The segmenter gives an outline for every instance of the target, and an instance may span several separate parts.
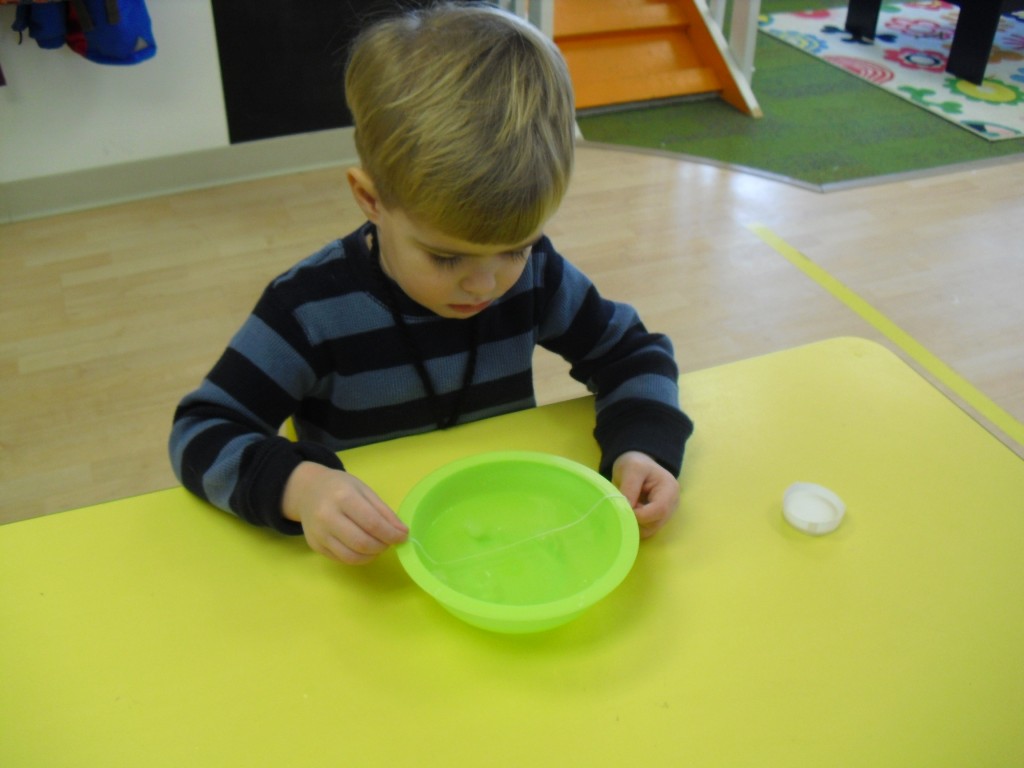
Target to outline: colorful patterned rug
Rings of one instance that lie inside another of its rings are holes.
[[[944,71],[959,11],[956,5],[933,0],[900,4],[883,4],[874,41],[861,40],[844,31],[847,7],[761,16],[761,31],[909,101],[990,141],[1024,137],[1024,13],[1002,15],[982,85],[978,86],[948,74]]]

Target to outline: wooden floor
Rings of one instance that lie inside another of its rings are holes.
[[[876,330],[752,234],[749,224],[762,223],[858,293],[1019,421],[1024,421],[1024,162],[822,194],[775,181],[673,158],[583,146],[571,194],[548,231],[562,252],[589,273],[606,295],[636,304],[650,327],[671,335],[684,373],[838,335],[858,335],[888,343]],[[0,227],[0,522],[8,522],[175,485],[167,460],[166,440],[175,404],[207,371],[269,280],[330,239],[345,234],[361,222],[338,168],[211,189]],[[537,374],[539,400],[546,403],[580,394],[561,362],[541,354]],[[1024,457],[1024,448],[999,434],[1008,447]]]

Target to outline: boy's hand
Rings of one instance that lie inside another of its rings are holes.
[[[409,530],[391,509],[363,482],[346,472],[328,468],[312,462],[303,462],[293,471],[286,484],[282,500],[282,511],[285,518],[301,523],[307,543],[314,551],[336,560],[354,565],[367,563],[390,546],[405,541]]]
[[[679,499],[679,482],[672,474],[644,453],[629,450],[615,460],[612,470],[612,480],[629,502],[636,515],[642,539],[652,536],[667,522],[677,507]]]

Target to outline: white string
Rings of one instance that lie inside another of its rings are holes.
[[[592,515],[603,502],[613,499],[626,499],[620,493],[606,495],[599,499],[582,515],[578,519],[560,526],[539,532],[526,538],[479,552],[448,560],[439,560],[430,555],[425,545],[414,537],[409,537],[408,541],[418,547],[422,556],[437,566],[448,566],[487,556],[490,556],[553,534],[558,533],[579,525]]]

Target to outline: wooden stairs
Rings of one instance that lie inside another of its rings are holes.
[[[735,63],[720,29],[711,18],[703,0],[554,0],[554,39],[567,61],[575,85],[576,105],[579,110],[693,95],[718,93],[730,105],[754,117],[763,115],[748,83]]]

